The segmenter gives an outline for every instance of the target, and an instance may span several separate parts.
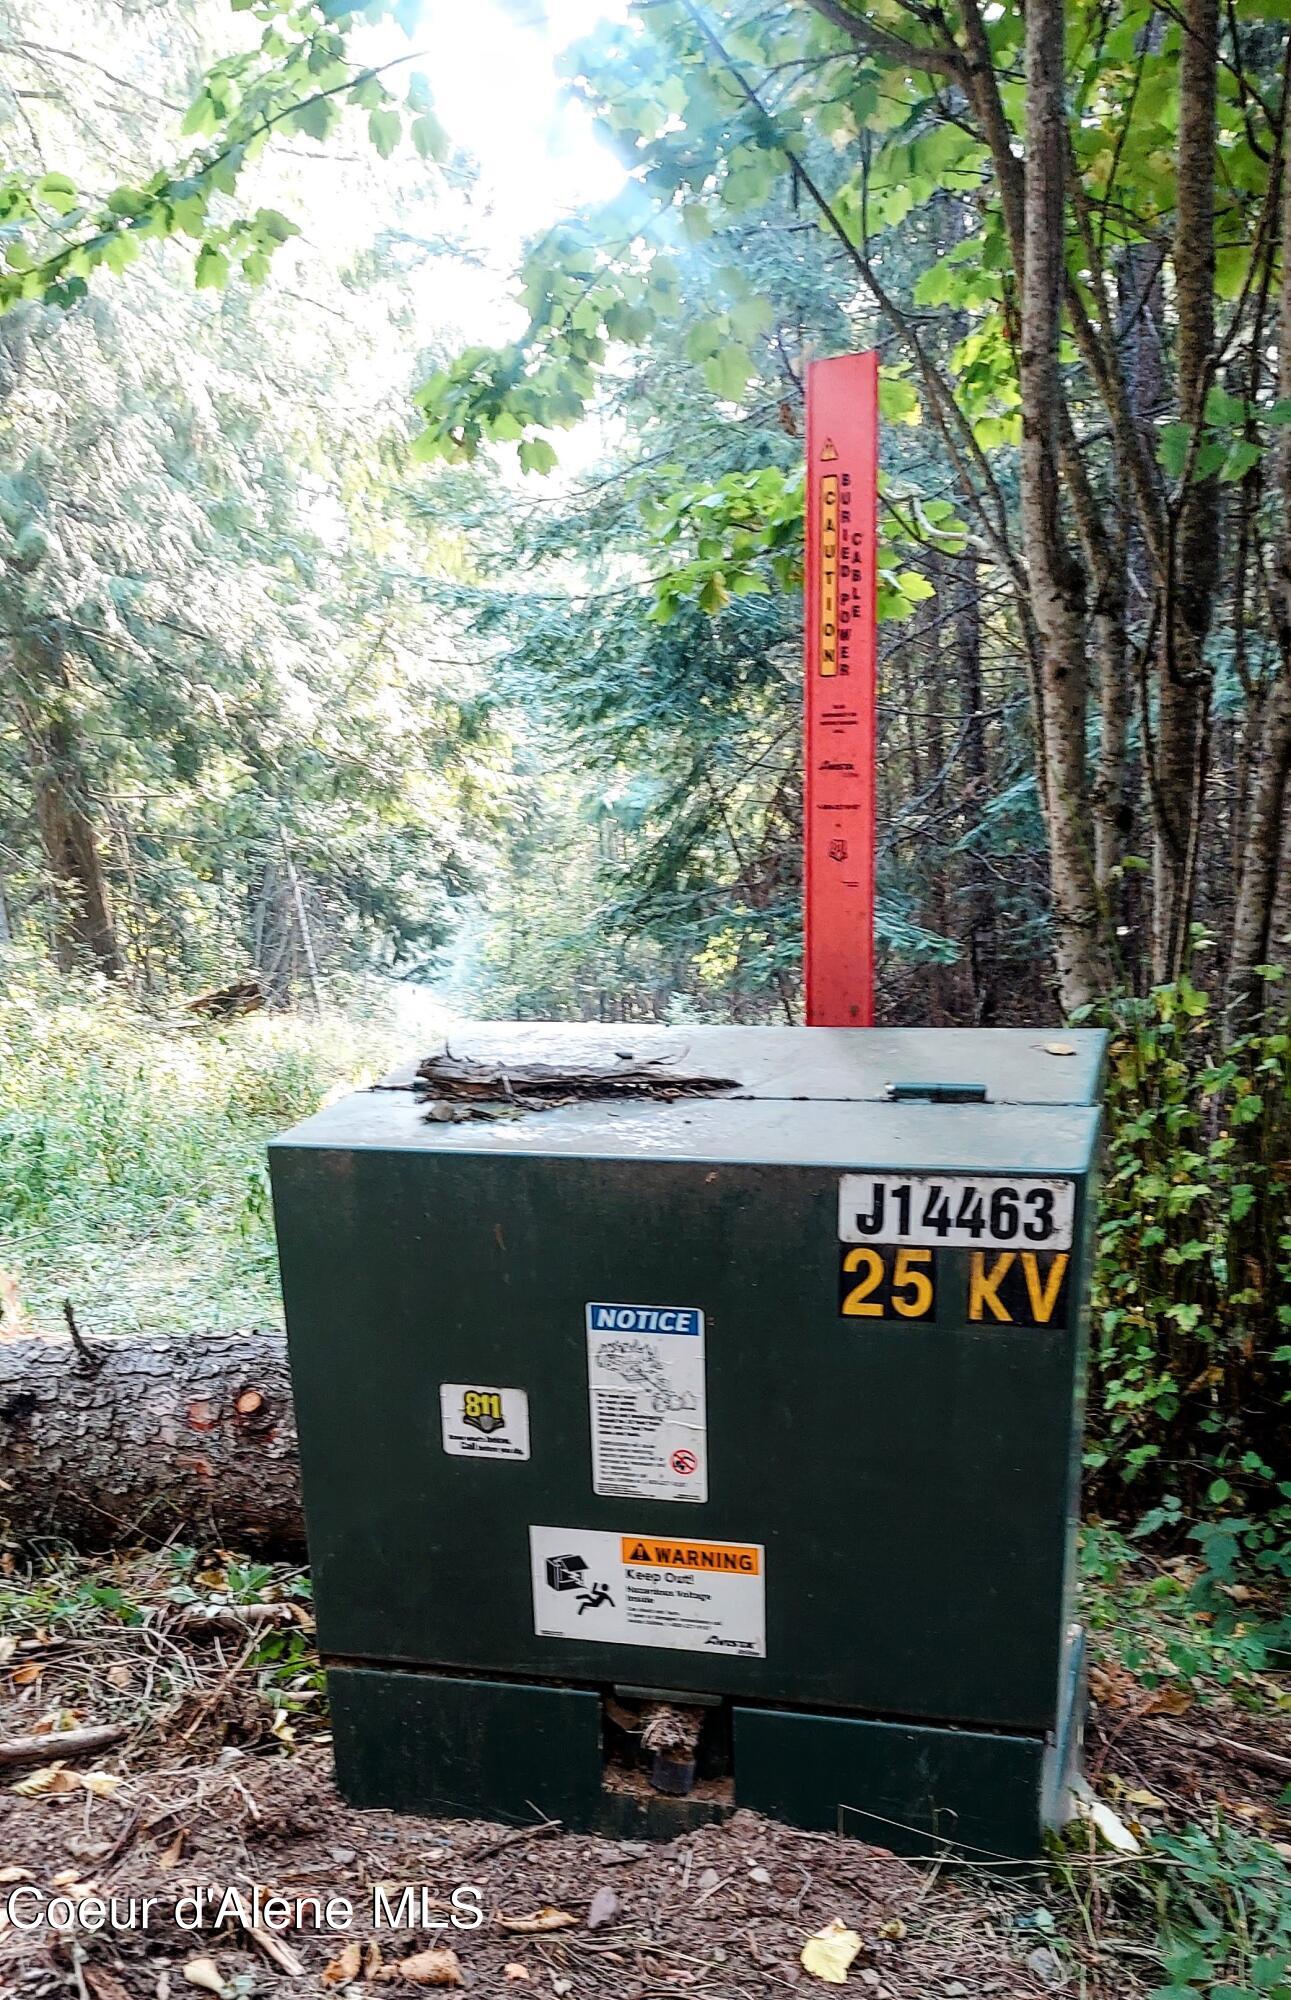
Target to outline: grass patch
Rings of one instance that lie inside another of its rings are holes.
[[[12,1281],[3,1288],[5,1326],[59,1327],[65,1298],[94,1331],[216,1330],[281,1320],[265,1153],[267,1140],[345,1090],[374,1079],[395,1060],[399,1036],[380,1011],[306,1017],[255,1015],[221,1024],[150,1015],[102,982],[61,977],[13,957],[0,959],[0,1274]]]

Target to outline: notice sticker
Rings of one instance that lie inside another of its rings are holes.
[[[760,1545],[724,1543],[592,1530],[532,1526],[530,1532],[534,1628],[539,1637],[765,1657],[764,1548]]]
[[[702,1503],[708,1499],[703,1311],[693,1307],[660,1307],[591,1302],[586,1305],[593,1486],[596,1495]]]
[[[529,1418],[527,1392],[514,1388],[496,1388],[473,1384],[440,1384],[441,1420],[443,1448],[448,1455],[497,1459],[528,1460],[530,1456]]]

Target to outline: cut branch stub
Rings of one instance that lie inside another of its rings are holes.
[[[426,1116],[433,1121],[508,1117],[596,1099],[644,1099],[668,1102],[683,1097],[720,1095],[739,1088],[734,1079],[687,1072],[672,1065],[669,1056],[643,1061],[624,1051],[610,1062],[546,1063],[541,1061],[493,1062],[455,1056],[447,1050],[424,1059],[417,1069],[414,1090],[430,1103]]]

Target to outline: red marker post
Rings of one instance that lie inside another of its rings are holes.
[[[806,1021],[810,1025],[866,1027],[873,1025],[876,745],[878,356],[867,352],[812,363],[807,373],[806,634],[804,873]]]

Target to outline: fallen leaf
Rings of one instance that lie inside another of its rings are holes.
[[[27,1797],[70,1793],[79,1789],[77,1777],[61,1761],[32,1771],[26,1778],[14,1783],[10,1788],[16,1794]]]
[[[455,1952],[450,1948],[439,1948],[421,1952],[398,1962],[394,1970],[410,1983],[429,1986],[458,1986],[463,1983],[461,1967]]]
[[[79,1871],[73,1868],[59,1871],[50,1878],[52,1887],[58,1890],[63,1890],[79,1880]]]
[[[327,1965],[321,1975],[322,1983],[329,1986],[345,1985],[358,1979],[362,1970],[363,1962],[362,1948],[357,1940],[352,1940],[344,1946],[338,1957]]]
[[[78,1774],[81,1785],[95,1797],[110,1797],[123,1782],[122,1776],[100,1771],[91,1771]]]
[[[1079,1776],[1072,1785],[1072,1794],[1077,1814],[1093,1825],[1105,1843],[1115,1851],[1127,1855],[1137,1855],[1142,1851],[1139,1841],[1115,1812],[1095,1794],[1085,1778]]]
[[[848,1970],[861,1947],[861,1937],[839,1919],[835,1919],[805,1942],[800,1955],[801,1963],[808,1972],[826,1983],[845,1984]]]
[[[130,1667],[123,1662],[116,1662],[107,1671],[105,1677],[108,1684],[118,1691],[127,1689],[131,1684],[132,1677]]]
[[[365,1949],[363,1963],[363,1975],[366,1980],[373,1980],[382,1969],[383,1957],[379,1943],[376,1938],[371,1938]]]
[[[86,1962],[81,1969],[85,1985],[93,2000],[131,2000],[131,1996],[125,1986],[112,1974],[101,1967]]]
[[[1193,1697],[1190,1691],[1180,1687],[1167,1685],[1154,1690],[1143,1705],[1141,1713],[1145,1715],[1176,1715],[1185,1713],[1192,1706]]]
[[[214,1960],[207,1957],[200,1957],[186,1963],[182,1969],[184,1979],[192,1985],[222,1996],[225,1991],[225,1982]]]
[[[606,1926],[614,1921],[619,1912],[620,1906],[619,1898],[614,1891],[607,1886],[600,1886],[595,1892],[590,1903],[586,1919],[587,1929],[592,1930]]]
[[[8,1885],[30,1880],[30,1871],[20,1866],[11,1865],[0,1869],[0,1885]]]
[[[500,1927],[509,1932],[526,1934],[550,1932],[577,1924],[579,1920],[575,1915],[552,1906],[545,1906],[530,1914],[517,1916],[497,1916],[496,1921]]]
[[[15,1669],[11,1675],[11,1680],[14,1686],[27,1686],[35,1684],[42,1676],[45,1670],[45,1663],[31,1662],[19,1668]]]
[[[905,1938],[907,1934],[907,1926],[903,1920],[894,1917],[884,1921],[879,1927],[878,1933],[879,1939],[890,1940],[900,1940]]]
[[[504,1978],[510,1982],[528,1982],[531,1978],[529,1971],[524,1965],[517,1963],[509,1963],[504,1966]]]
[[[1125,1803],[1142,1809],[1155,1810],[1166,1810],[1166,1802],[1149,1790],[1142,1788],[1125,1790],[1122,1795]]]
[[[158,1857],[158,1867],[168,1870],[176,1866],[182,1858],[188,1834],[187,1827],[180,1827],[171,1841]]]
[[[1099,1704],[1116,1707],[1123,1706],[1139,1691],[1138,1685],[1129,1673],[1118,1667],[1109,1668],[1096,1665],[1090,1668],[1089,1685],[1091,1694]]]

